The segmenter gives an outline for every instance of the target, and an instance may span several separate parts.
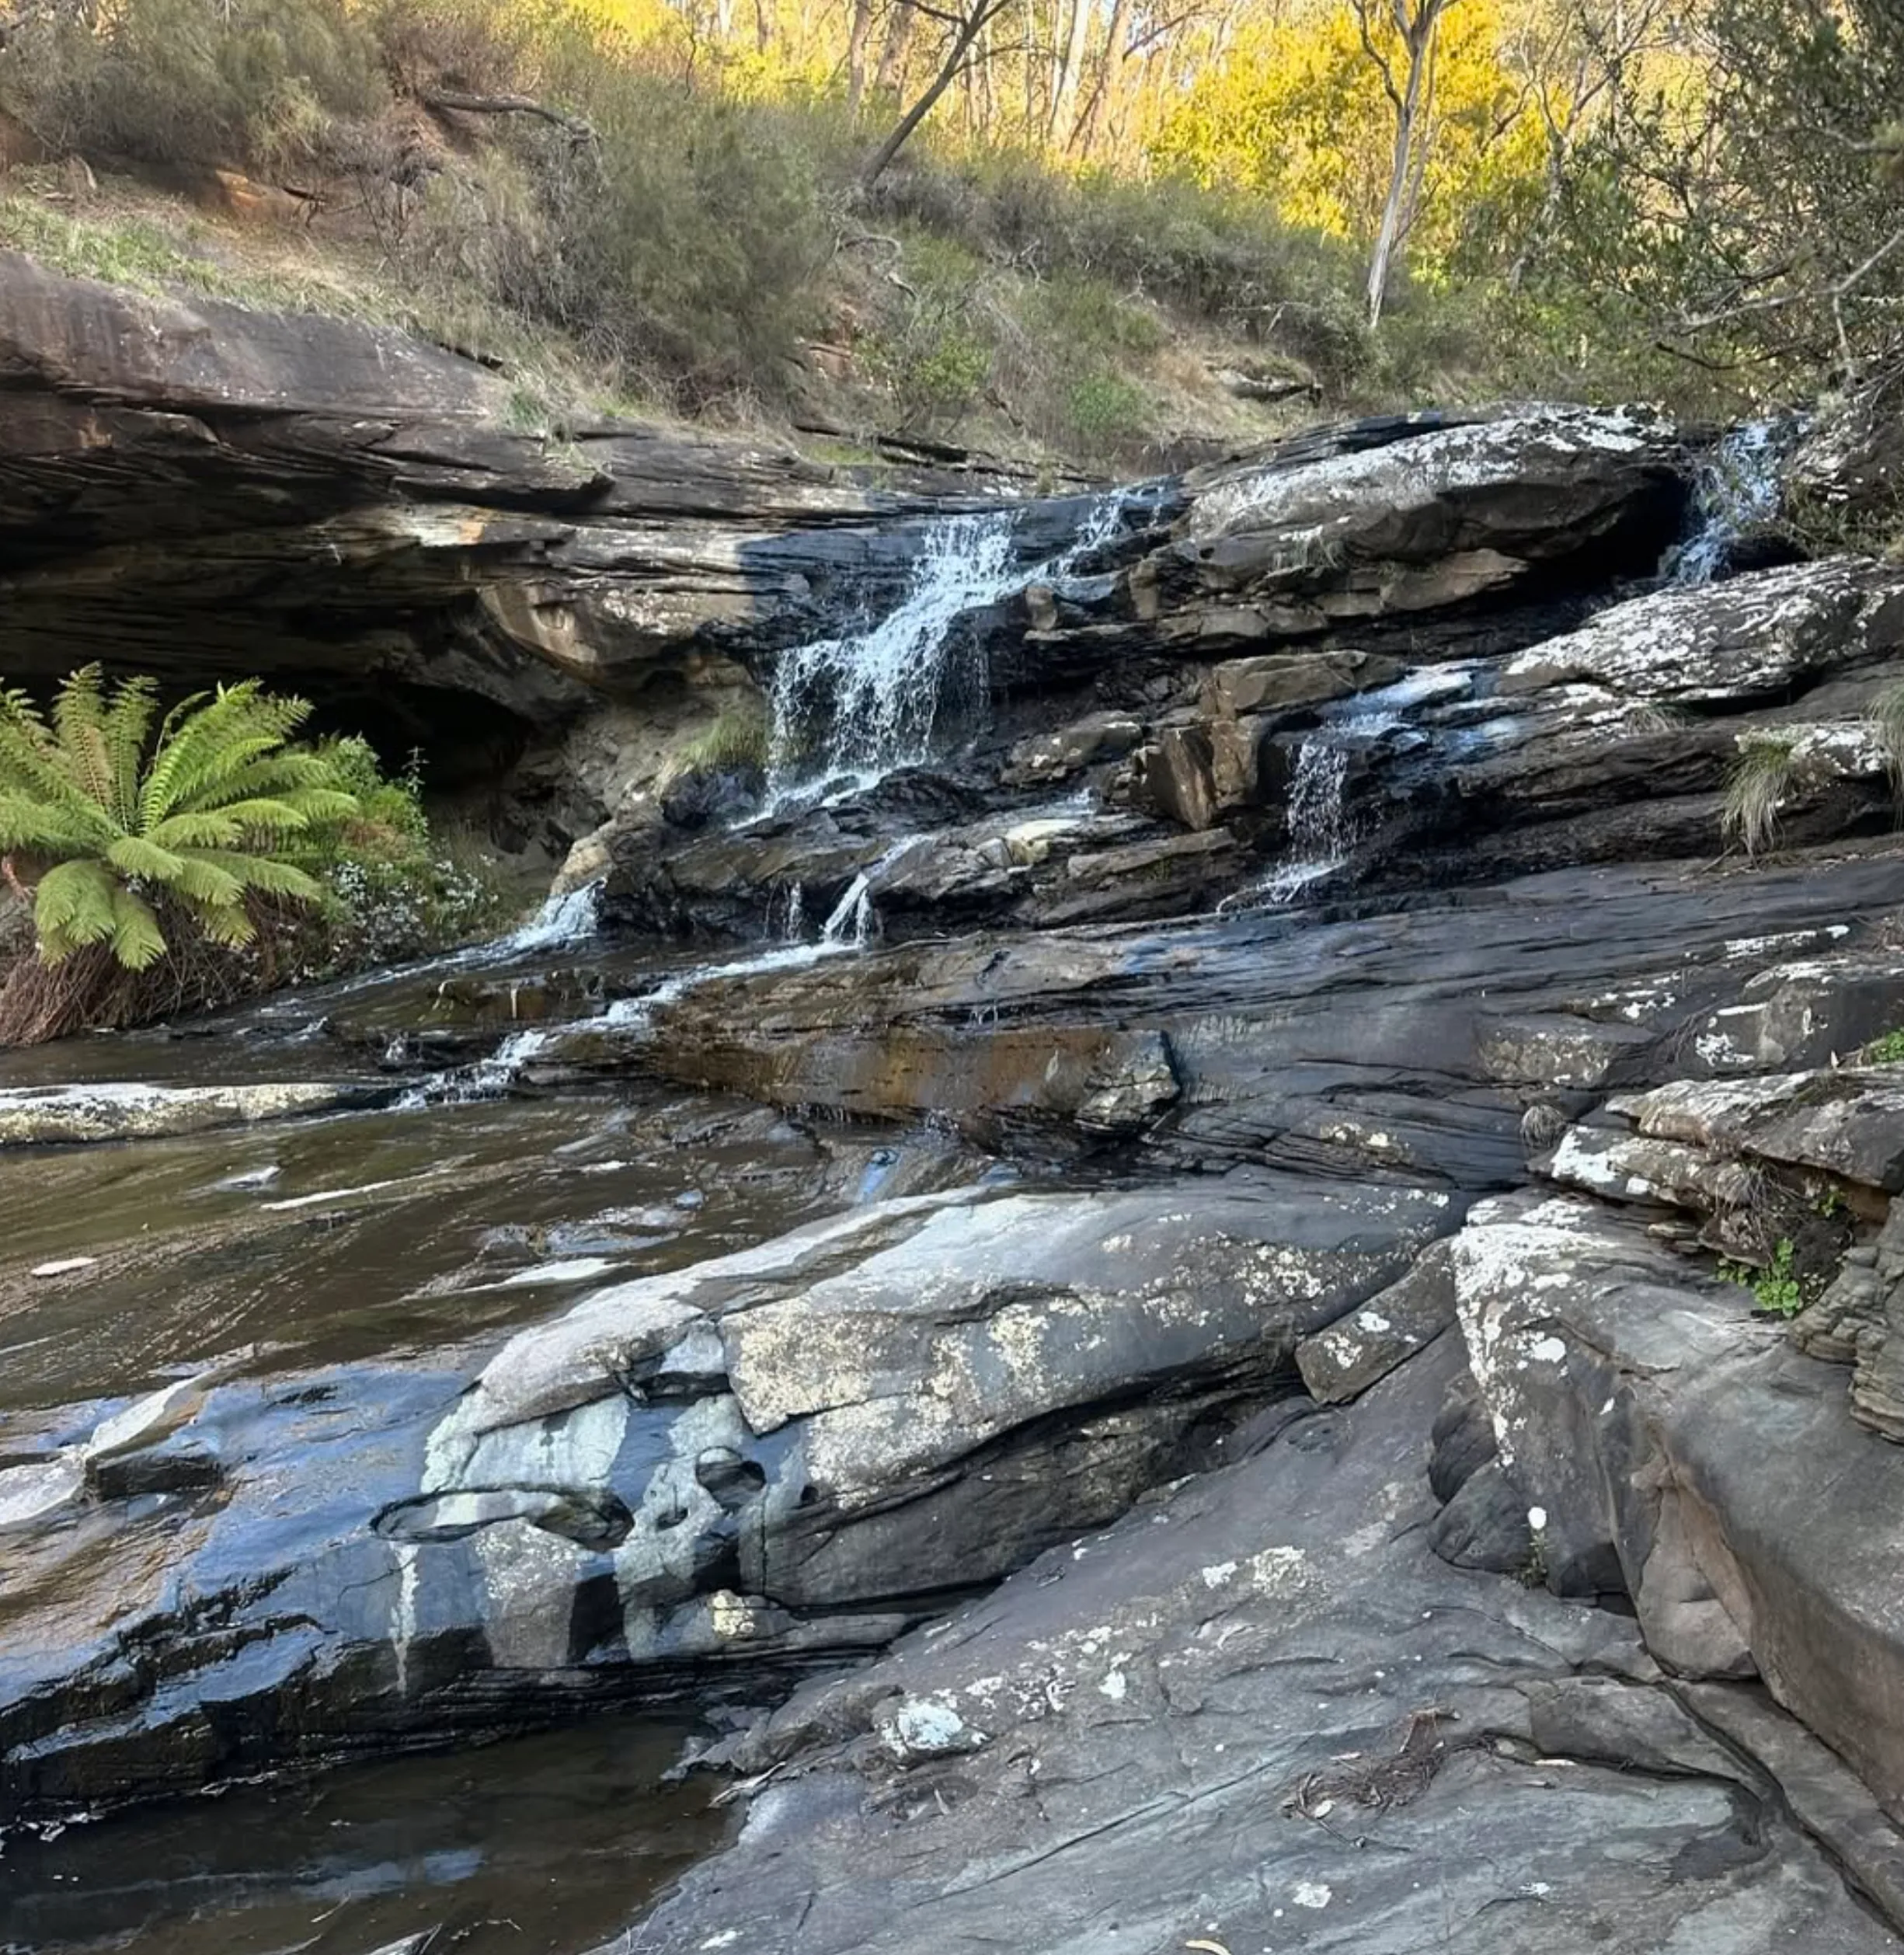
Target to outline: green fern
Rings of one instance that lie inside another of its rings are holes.
[[[167,952],[161,908],[181,910],[211,943],[235,947],[255,933],[247,901],[256,894],[315,902],[321,885],[291,859],[297,838],[312,824],[346,819],[357,811],[355,797],[340,790],[329,761],[287,744],[311,711],[306,701],[267,694],[256,679],[190,697],[171,709],[152,741],[158,688],[151,678],[130,678],[110,689],[96,664],[66,679],[48,716],[23,691],[0,686],[0,857],[19,858],[34,889],[35,924],[41,960],[54,965],[85,945],[105,943],[126,969],[144,971]]]

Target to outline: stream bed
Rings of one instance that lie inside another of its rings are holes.
[[[88,1824],[17,1832],[0,1841],[0,1950],[5,1955],[132,1949],[144,1955],[362,1955],[434,1930],[432,1947],[472,1955],[569,1955],[603,1943],[694,1859],[716,1846],[729,1828],[707,1781],[663,1784],[685,1731],[654,1720],[610,1713],[583,1726],[524,1737],[470,1751],[409,1757],[246,1785]]]

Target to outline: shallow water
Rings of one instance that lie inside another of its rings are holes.
[[[30,1462],[86,1437],[110,1413],[179,1377],[266,1376],[427,1352],[433,1374],[474,1365],[507,1331],[560,1310],[600,1284],[685,1267],[861,1202],[966,1179],[969,1158],[942,1134],[802,1127],[768,1109],[621,1072],[581,1082],[559,1066],[538,1090],[493,1059],[528,1030],[589,1022],[638,1047],[643,995],[680,983],[694,960],[561,948],[414,970],[263,1001],[215,1019],[0,1055],[0,1088],[123,1082],[161,1087],[308,1080],[387,1088],[379,1105],[161,1138],[0,1149],[0,1464]],[[371,1955],[434,1928],[434,1948],[577,1954],[614,1936],[659,1888],[722,1832],[704,1789],[660,1786],[681,1736],[649,1716],[615,1716],[457,1755],[399,1759],[225,1791],[41,1835],[0,1838],[0,1952],[135,1949],[156,1955]],[[23,1567],[0,1552],[0,1598]],[[123,1577],[126,1539],[101,1576]]]
[[[436,1929],[435,1949],[475,1955],[578,1955],[614,1937],[691,1861],[720,1842],[727,1817],[708,1805],[712,1783],[660,1784],[684,1733],[648,1719],[619,1714],[460,1754],[393,1759],[300,1779],[249,1786],[67,1828],[49,1839],[19,1831],[0,1842],[0,1951],[12,1955],[132,1949],[141,1955],[371,1955],[400,1938]]]
[[[860,1170],[798,1129],[744,1103],[628,1088],[614,1095],[495,1100],[275,1122],[174,1138],[57,1148],[0,1148],[0,1412],[137,1392],[190,1365],[256,1346],[243,1370],[297,1368],[425,1347],[444,1349],[545,1314],[583,1284],[663,1271],[761,1240],[855,1198]],[[85,1265],[49,1277],[33,1272],[83,1258]]]

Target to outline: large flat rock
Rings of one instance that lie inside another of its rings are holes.
[[[1681,1029],[1704,1023],[1759,971],[1873,929],[1895,902],[1895,860],[1888,852],[1726,876],[1690,863],[1555,873],[1363,919],[1302,925],[1260,911],[1161,929],[973,936],[686,985],[660,1001],[628,1058],[685,1082],[864,1116],[939,1113],[989,1136],[1074,1134],[1119,1083],[1149,1075],[1160,1040],[1177,1090],[1128,1100],[1132,1117],[1119,1129],[1173,1161],[1262,1159],[1304,1172],[1429,1179],[1471,1189],[1511,1184],[1524,1167],[1519,1124],[1528,1101],[1550,1092],[1673,1079]]]
[[[1899,1838],[1859,1810],[1850,1775],[1798,1727],[1739,1685],[1679,1692],[1645,1654],[1631,1619],[1444,1565],[1428,1550],[1422,1437],[1460,1352],[1445,1340],[1349,1408],[1298,1420],[1253,1459],[1173,1490],[1112,1529],[1057,1549],[960,1615],[910,1636],[870,1668],[808,1688],[731,1750],[736,1763],[761,1773],[743,1834],[628,1936],[657,1955],[734,1946],[773,1955],[1018,1950],[1144,1955],[1165,1947],[1415,1955],[1429,1947],[1475,1955],[1756,1955],[1788,1946],[1873,1955],[1899,1943],[1860,1894],[1899,1895]]]

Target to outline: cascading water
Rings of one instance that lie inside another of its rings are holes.
[[[864,873],[857,875],[823,925],[820,941],[823,945],[864,946],[872,937],[875,921],[868,875]]]
[[[1291,776],[1286,810],[1288,847],[1286,859],[1259,890],[1265,901],[1278,904],[1289,902],[1303,887],[1339,868],[1347,856],[1351,841],[1343,800],[1349,761],[1347,748],[1330,741],[1311,739],[1301,744]]]
[[[1356,826],[1346,811],[1345,793],[1353,749],[1408,723],[1416,709],[1460,698],[1474,686],[1476,667],[1470,663],[1418,668],[1393,683],[1323,710],[1324,724],[1300,744],[1292,769],[1286,805],[1286,849],[1283,860],[1267,877],[1224,900],[1219,911],[1290,903],[1304,889],[1343,868],[1356,843]]]
[[[1060,584],[1074,574],[1077,563],[1116,534],[1125,504],[1122,497],[1107,497],[1095,505],[1072,542],[1058,556],[1026,564],[1016,552],[1018,515],[1009,511],[946,518],[928,528],[906,594],[893,611],[858,630],[792,648],[779,661],[772,692],[769,774],[773,798],[782,799],[803,783],[845,777],[856,786],[868,786],[890,771],[929,758],[949,713],[982,704],[989,685],[983,646],[955,631],[959,619],[1042,583]]]
[[[1694,480],[1696,525],[1691,534],[1673,548],[1661,566],[1666,581],[1682,586],[1702,586],[1726,573],[1741,543],[1767,531],[1778,514],[1782,496],[1782,465],[1802,431],[1802,422],[1790,416],[1747,423],[1730,431],[1700,459]]]
[[[596,934],[599,924],[600,884],[593,882],[560,895],[552,895],[545,902],[538,915],[489,948],[491,954],[510,954],[535,951],[587,939]]]

